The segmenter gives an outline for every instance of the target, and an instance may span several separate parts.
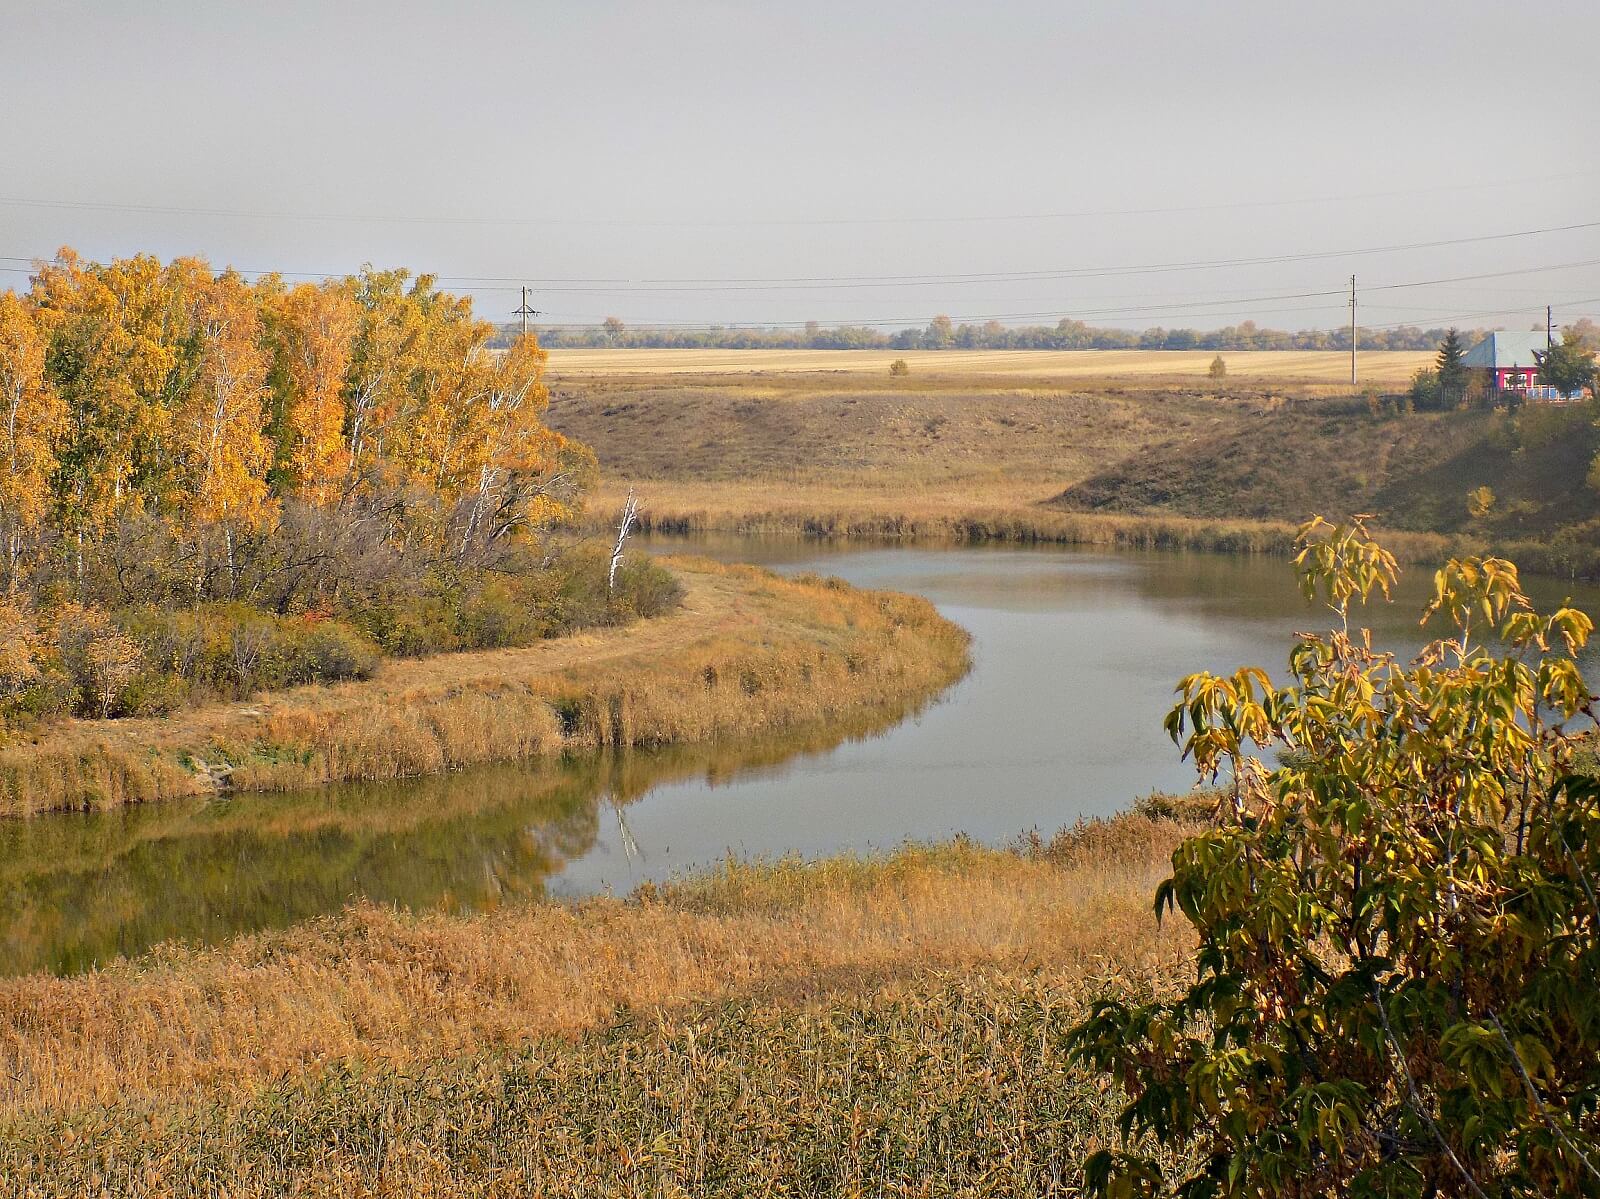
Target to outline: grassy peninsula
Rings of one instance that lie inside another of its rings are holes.
[[[584,535],[578,525],[597,475],[593,452],[547,424],[546,354],[531,335],[500,349],[495,328],[430,278],[395,269],[292,285],[273,275],[252,281],[193,257],[164,263],[147,254],[96,264],[65,248],[19,292],[0,292],[0,396],[6,404],[0,501],[0,816],[118,805],[228,789],[281,790],[335,781],[393,779],[598,746],[653,746],[747,735],[927,698],[965,669],[965,638],[922,602],[689,562],[675,570]]]
[[[685,594],[673,613],[631,625],[540,642],[533,646],[390,662],[372,679],[267,692],[246,703],[216,704],[156,719],[62,721],[0,750],[5,815],[25,815],[55,808],[105,807],[233,788],[282,791],[338,781],[400,778],[577,750],[706,742],[850,720],[865,710],[899,711],[940,691],[966,669],[966,635],[919,598],[861,591],[821,578],[784,579],[757,568],[675,558],[669,565]]]

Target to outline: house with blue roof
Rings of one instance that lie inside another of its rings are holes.
[[[1545,332],[1517,332],[1497,331],[1491,333],[1466,353],[1462,361],[1464,366],[1484,379],[1491,394],[1514,393],[1523,398],[1558,401],[1573,398],[1562,395],[1553,388],[1535,385],[1539,366],[1537,355],[1548,348],[1548,338]]]

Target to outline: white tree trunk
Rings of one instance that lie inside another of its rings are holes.
[[[625,541],[637,517],[638,505],[632,488],[630,487],[618,528],[618,535],[611,558],[608,579],[608,592],[614,593],[616,575],[623,553]]]

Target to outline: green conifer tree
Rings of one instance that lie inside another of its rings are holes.
[[[1459,404],[1464,397],[1469,379],[1469,372],[1464,363],[1465,353],[1459,333],[1453,326],[1448,331],[1440,344],[1436,360],[1440,393],[1441,407],[1449,408]]]

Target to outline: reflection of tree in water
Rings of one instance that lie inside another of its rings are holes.
[[[592,773],[550,766],[522,769],[500,768],[390,785],[355,785],[302,796],[244,796],[208,804],[176,803],[83,816],[38,818],[0,830],[0,901],[11,916],[0,949],[0,970],[75,970],[170,938],[210,943],[247,930],[282,926],[339,909],[357,898],[414,909],[470,910],[542,897],[544,880],[571,856],[588,851],[597,834]]]
[[[721,785],[892,727],[913,710],[909,706],[844,717],[830,725],[757,740],[578,757],[566,761],[492,767],[400,783],[342,785],[311,793],[241,796],[208,802],[177,802],[0,823],[0,974],[42,969],[68,973],[170,940],[211,943],[251,930],[282,927],[339,909],[358,899],[415,910],[471,911],[543,899],[548,879],[597,845],[603,805],[609,806],[630,861],[643,852],[628,831],[625,808],[656,787],[697,777]]]

